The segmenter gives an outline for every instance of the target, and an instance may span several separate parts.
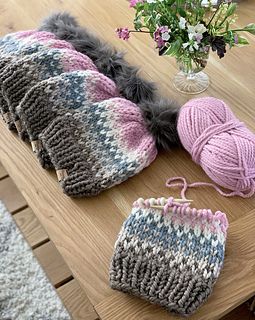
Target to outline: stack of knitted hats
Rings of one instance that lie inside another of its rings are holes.
[[[31,30],[8,35],[0,40],[0,50],[1,62],[0,66],[1,106],[1,113],[9,128],[17,131],[22,139],[28,139],[41,164],[44,168],[55,168],[58,178],[65,193],[70,196],[93,196],[110,187],[117,184],[138,173],[155,159],[157,152],[157,137],[150,132],[147,114],[143,108],[124,98],[125,94],[119,92],[118,84],[105,75],[99,72],[97,67],[88,56],[75,50],[71,43],[58,39],[52,32]],[[173,136],[176,136],[176,112],[170,111],[173,116]],[[139,103],[146,103],[141,98]],[[137,86],[139,92],[140,82]]]

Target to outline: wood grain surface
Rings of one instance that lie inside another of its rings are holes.
[[[2,164],[0,162],[0,180],[6,177],[7,177],[8,174]]]
[[[16,223],[22,232],[32,249],[33,249],[39,246],[44,243],[49,239],[47,234],[42,226],[39,222],[35,215],[30,208],[27,208],[23,210],[14,215],[14,219]]]
[[[63,285],[59,288],[57,290],[58,293],[66,307],[72,315],[73,319],[78,320],[99,320],[98,316],[94,309],[92,304],[90,302],[81,288],[77,280],[74,279],[69,282]]]
[[[1,198],[0,198],[4,203],[9,212],[14,213],[23,208],[27,206],[27,204],[24,198],[17,188],[16,186],[10,177],[8,177],[0,181],[0,192]]]
[[[8,131],[3,122],[0,122],[0,159],[22,193],[27,202],[35,213],[76,278],[103,319],[131,319],[175,319],[172,315],[159,308],[135,298],[112,291],[108,284],[108,270],[114,244],[121,225],[130,212],[132,202],[139,197],[178,196],[178,192],[167,189],[164,185],[167,178],[173,176],[185,176],[188,181],[209,181],[202,169],[191,161],[190,157],[184,150],[174,150],[168,153],[161,153],[153,164],[137,176],[103,193],[96,198],[74,200],[65,196],[58,185],[55,174],[41,169],[29,146],[20,141],[15,134]],[[78,17],[80,23],[96,31],[102,38],[127,51],[127,60],[141,67],[141,74],[157,83],[161,93],[178,100],[181,104],[188,100],[190,96],[181,95],[174,90],[171,79],[177,71],[174,60],[168,57],[159,57],[154,50],[152,41],[145,35],[135,35],[127,42],[118,40],[114,33],[114,29],[119,26],[131,26],[133,14],[125,0],[85,0],[67,1],[55,0],[12,0],[6,1],[0,0],[0,21],[2,34],[16,30],[34,28],[44,16],[55,10],[67,10]],[[223,198],[214,191],[207,188],[189,191],[188,196],[194,200],[194,207],[219,209],[227,213],[230,223],[225,266],[211,298],[196,314],[192,319],[218,319],[227,312],[236,307],[255,292],[255,250],[253,245],[255,237],[254,229],[255,225],[254,217],[255,199]],[[206,70],[211,79],[211,87],[200,96],[210,95],[224,99],[232,108],[236,115],[255,131],[254,85],[255,81],[254,59],[255,37],[247,35],[251,43],[249,47],[231,50],[224,59],[220,60],[213,53]],[[240,3],[239,13],[241,25],[254,21],[255,1],[247,0]]]
[[[47,275],[50,281],[56,288],[60,286],[61,286],[62,283],[69,281],[72,277],[70,270],[60,254],[54,245],[51,241],[50,241],[37,248],[33,251],[38,260],[40,264],[43,268]]]

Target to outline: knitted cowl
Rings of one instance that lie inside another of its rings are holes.
[[[50,49],[33,54],[20,59],[18,61],[10,63],[4,70],[0,71],[0,80],[2,83],[2,91],[4,98],[8,101],[9,109],[14,122],[20,120],[15,110],[28,90],[42,80],[59,75],[64,72],[68,72],[76,70],[97,70],[91,59],[84,55],[69,49]],[[18,131],[20,131],[20,122],[16,126]]]
[[[19,58],[29,55],[48,48],[62,48],[67,49],[74,50],[73,46],[69,43],[62,40],[58,40],[54,34],[47,32],[30,31],[26,32],[19,32],[5,36],[4,38],[0,39],[0,72],[13,61],[15,61]],[[9,107],[7,102],[4,98],[0,92],[0,112],[3,116],[4,119],[9,126],[10,129],[14,129],[15,127],[11,121],[11,118],[9,112]],[[0,88],[2,84],[0,80]]]
[[[47,154],[38,140],[40,133],[59,115],[64,114],[70,110],[80,109],[90,104],[111,98],[119,96],[115,83],[101,73],[94,71],[88,70],[86,71],[75,71],[61,74],[60,76],[50,78],[39,83],[30,89],[27,93],[17,109],[22,124],[22,128],[27,132],[33,148],[41,164],[45,168],[53,167]],[[20,135],[25,136],[24,131]]]
[[[63,190],[67,195],[75,197],[86,196],[95,196],[104,190],[122,182],[132,176],[138,173],[147,166],[155,159],[157,152],[154,139],[147,129],[142,115],[140,110],[136,105],[129,101],[121,98],[114,98],[83,107],[74,111],[72,115],[66,115],[58,117],[44,130],[40,136],[43,146],[47,151],[56,170]]]
[[[226,236],[228,222],[225,214],[219,211],[214,214],[208,209],[199,209],[191,208],[186,204],[175,203],[173,199],[158,198],[160,199],[138,199],[135,203],[131,213],[123,225],[116,242],[110,268],[110,284],[112,288],[138,296],[152,303],[165,307],[168,311],[172,311],[185,316],[192,314],[206,301],[211,292],[223,265]],[[166,214],[163,210],[150,207],[152,205],[158,206],[167,204],[168,208]]]

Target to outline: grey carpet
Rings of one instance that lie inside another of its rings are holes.
[[[0,320],[70,320],[71,318],[57,294],[54,287],[52,286],[38,262],[28,244],[21,233],[11,215],[6,209],[3,203],[0,200]]]

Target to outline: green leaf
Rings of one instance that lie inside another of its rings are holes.
[[[247,45],[249,44],[248,40],[244,37],[238,35],[238,44],[236,45],[240,46]]]
[[[236,12],[237,4],[235,3],[231,3],[228,7],[227,11],[226,12],[226,16],[228,17],[234,14],[235,10]]]
[[[255,23],[251,23],[249,24],[246,26],[245,26],[243,30],[250,33],[255,35]]]
[[[226,24],[226,32],[228,32],[229,28],[229,21],[227,21]]]
[[[177,40],[172,43],[170,43],[170,45],[168,49],[164,52],[164,55],[176,56],[178,52],[181,48],[182,44],[182,41],[179,37]]]
[[[180,7],[177,9],[178,14],[179,13],[181,17],[186,17],[186,13],[184,9]]]

